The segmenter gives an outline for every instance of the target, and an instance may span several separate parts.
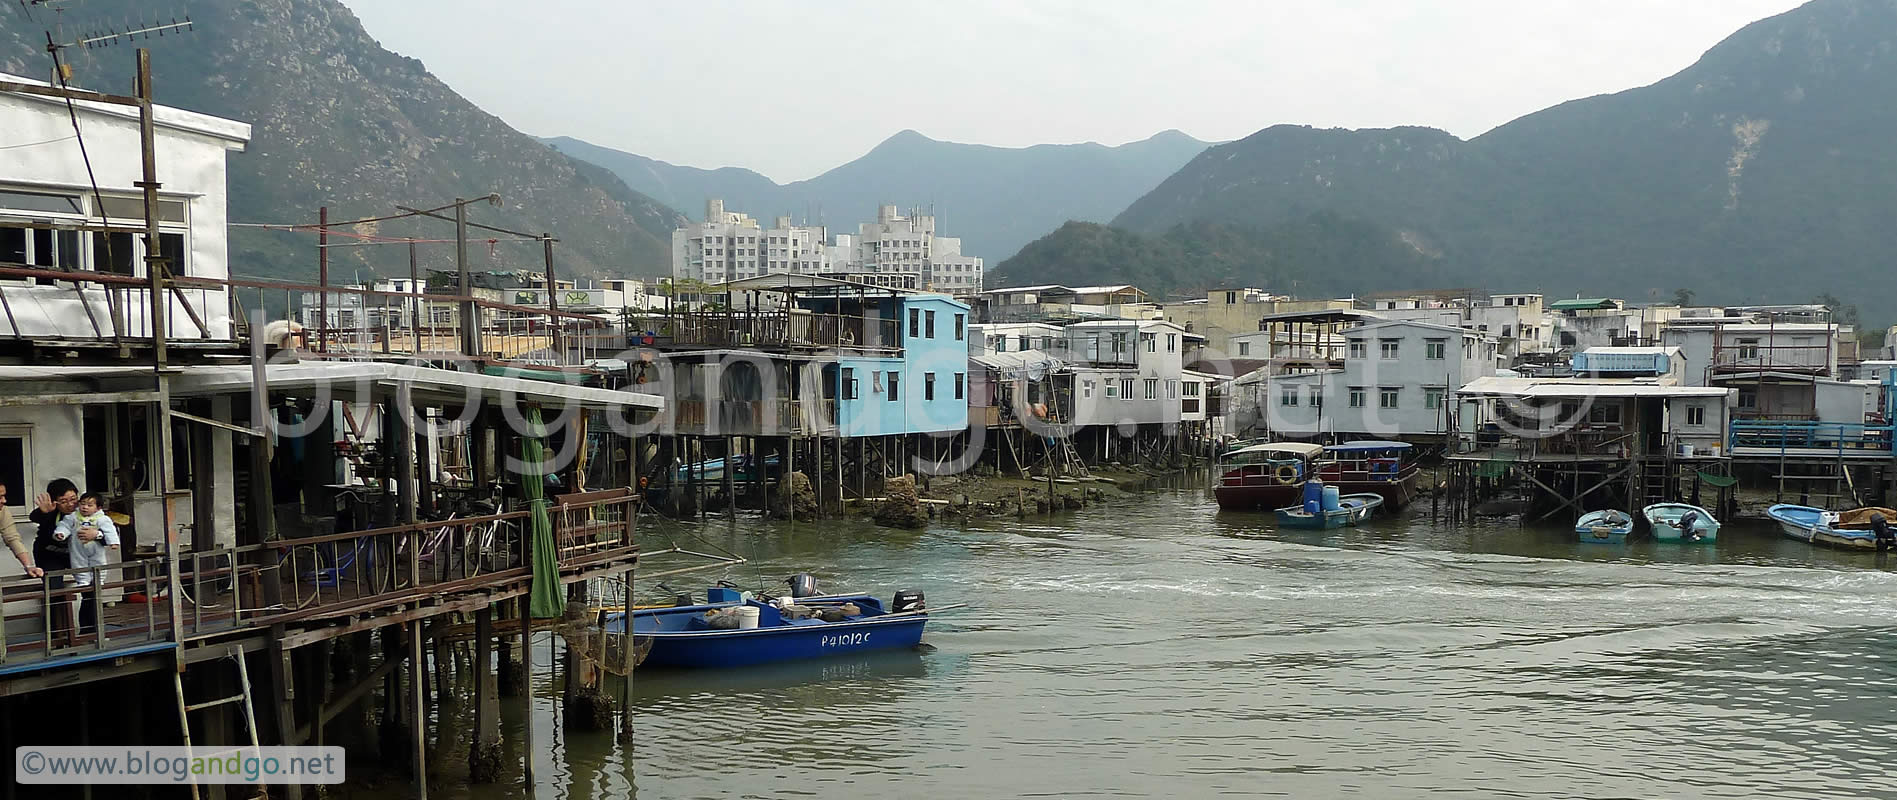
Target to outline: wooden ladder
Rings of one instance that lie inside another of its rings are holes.
[[[234,662],[239,680],[240,694],[193,703],[188,702],[183,684],[183,676],[188,666],[181,662],[172,673],[186,757],[194,760],[201,755],[210,758],[246,750],[256,751],[259,747],[258,730],[252,698],[252,692],[242,648],[231,646],[224,657]],[[190,718],[192,712],[231,704],[241,704],[250,744],[224,748],[200,754],[193,749]],[[190,781],[191,797],[195,800],[200,796],[198,784],[194,776]]]

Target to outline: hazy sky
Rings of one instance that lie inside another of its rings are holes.
[[[948,0],[920,3],[820,0],[816,2],[647,2],[639,0],[343,0],[386,48],[421,59],[433,73],[474,102],[531,135],[566,135],[684,165],[749,167],[780,181],[807,178],[859,155],[897,131],[910,127],[936,139],[1010,146],[1092,140],[1116,145],[1174,127],[1202,139],[1234,139],[1279,122],[1334,127],[1435,126],[1469,138],[1522,114],[1565,100],[1644,85],[1676,72],[1745,23],[1794,8],[1800,0],[1254,0],[1158,3],[1147,0]]]

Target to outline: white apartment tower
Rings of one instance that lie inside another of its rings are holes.
[[[777,217],[772,227],[766,230],[754,219],[742,213],[726,211],[722,199],[707,200],[705,220],[676,229],[672,238],[672,273],[674,277],[716,283],[779,273],[814,274],[831,271],[830,254],[825,244],[826,230],[821,226],[795,226],[789,216]]]
[[[925,285],[936,291],[958,294],[971,294],[981,291],[984,259],[962,255],[960,238],[936,236],[936,217],[922,214],[901,215],[895,205],[882,205],[875,222],[861,224],[853,242],[851,271],[870,272],[917,272]]]
[[[858,234],[840,234],[828,243],[824,226],[794,226],[790,217],[777,217],[768,230],[748,215],[726,210],[721,199],[708,200],[705,220],[674,230],[672,242],[672,273],[676,278],[718,283],[770,274],[910,273],[921,286],[943,293],[972,294],[981,291],[984,259],[962,255],[960,238],[935,236],[936,219],[931,215],[900,215],[895,205],[881,205],[876,222],[860,224]]]

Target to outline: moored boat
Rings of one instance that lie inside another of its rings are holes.
[[[1870,529],[1870,514],[1883,513],[1887,520],[1897,520],[1897,511],[1879,508],[1867,508],[1838,513],[1819,508],[1792,504],[1776,504],[1767,509],[1767,515],[1779,524],[1781,531],[1790,538],[1821,545],[1850,550],[1874,550],[1877,546],[1875,533]]]
[[[1597,543],[1623,543],[1634,527],[1634,517],[1615,508],[1584,513],[1577,521],[1574,529],[1582,542]]]
[[[1213,488],[1215,498],[1222,510],[1255,511],[1281,508],[1299,501],[1303,484],[1320,470],[1319,458],[1325,451],[1321,445],[1293,442],[1278,442],[1245,446],[1229,451],[1220,457]]]
[[[643,665],[685,667],[736,667],[919,645],[929,615],[920,592],[898,591],[889,609],[869,594],[847,594],[798,597],[773,603],[750,598],[732,588],[713,588],[707,592],[707,603],[652,609],[636,609],[631,612],[632,635],[652,642]],[[609,616],[606,627],[609,632],[624,632],[625,614]]]
[[[1652,537],[1657,541],[1700,543],[1710,543],[1716,540],[1720,525],[1716,518],[1704,508],[1684,503],[1660,503],[1646,506],[1641,513],[1647,519]]]
[[[1282,507],[1276,511],[1277,520],[1280,527],[1288,528],[1329,529],[1357,525],[1369,519],[1384,502],[1380,495],[1366,493],[1342,496],[1338,500],[1338,507],[1334,509],[1321,509],[1314,513],[1301,506]]]
[[[1320,468],[1319,475],[1327,484],[1336,486],[1345,494],[1375,493],[1382,497],[1386,505],[1393,510],[1401,510],[1415,497],[1420,471],[1414,459],[1414,448],[1411,444],[1397,441],[1365,440],[1346,442],[1325,447],[1324,455],[1327,460]]]

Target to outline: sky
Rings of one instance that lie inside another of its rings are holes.
[[[527,134],[568,136],[678,164],[751,168],[781,182],[808,178],[857,157],[904,128],[941,140],[1008,146],[1093,141],[1116,145],[1174,128],[1208,141],[1239,138],[1277,123],[1349,128],[1426,125],[1468,138],[1522,115],[1563,101],[1650,84],[1691,64],[1706,50],[1747,23],[1793,9],[1801,0],[1433,0],[949,0],[945,2],[627,2],[623,0],[343,0],[384,47],[419,60],[456,91]]]

